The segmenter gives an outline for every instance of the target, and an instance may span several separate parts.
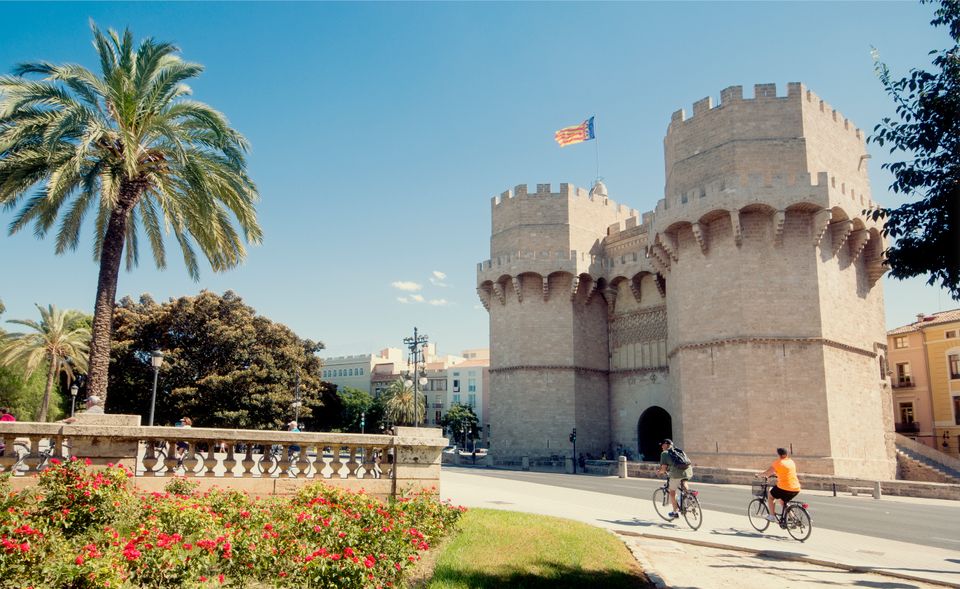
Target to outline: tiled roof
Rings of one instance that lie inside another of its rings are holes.
[[[923,320],[914,322],[894,329],[887,332],[887,335],[895,335],[912,332],[924,328],[945,323],[960,321],[960,308],[941,312],[925,316]]]

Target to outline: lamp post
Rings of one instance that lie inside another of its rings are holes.
[[[420,360],[428,340],[428,336],[424,334],[418,334],[418,330],[415,326],[413,337],[404,338],[403,342],[407,345],[414,362],[414,367],[413,374],[409,377],[405,383],[408,387],[412,384],[413,388],[414,412],[414,427],[419,427],[418,384],[425,383],[426,379],[425,376],[420,376],[419,365]]]
[[[77,384],[73,384],[70,389],[71,399],[72,397],[71,406],[71,417],[73,417],[75,413],[75,403],[79,388]]]
[[[300,376],[298,373],[297,380],[295,390],[295,400],[292,405],[295,411],[295,418],[294,420],[297,424],[298,429],[299,427],[299,419],[300,409],[302,405],[300,385],[301,383]]]
[[[154,426],[154,420],[155,404],[159,370],[163,363],[163,354],[160,350],[151,351],[151,364],[154,370],[154,374],[149,419],[149,426]]]

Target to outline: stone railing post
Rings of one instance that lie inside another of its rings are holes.
[[[439,493],[442,450],[448,443],[440,428],[398,427],[396,429],[394,444],[396,454],[393,472],[394,484],[394,495],[399,496],[406,493],[432,489],[432,493]]]

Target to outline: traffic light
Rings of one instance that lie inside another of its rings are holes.
[[[569,436],[569,440],[572,444],[576,442],[576,428],[573,428],[573,429]]]

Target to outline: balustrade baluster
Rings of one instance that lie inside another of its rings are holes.
[[[166,455],[164,461],[164,465],[163,474],[170,473],[176,473],[178,465],[178,455],[177,440],[173,439],[167,440]]]
[[[296,470],[296,476],[299,478],[307,478],[310,465],[308,458],[308,447],[301,444],[300,447],[300,451],[298,452],[295,460],[293,466]]]
[[[199,476],[208,477],[215,476],[214,469],[217,464],[217,460],[215,456],[215,452],[218,442],[214,440],[206,440],[207,448],[207,452],[205,457],[202,462],[204,470],[202,472]]]
[[[357,451],[357,447],[351,446],[349,449],[349,455],[347,463],[347,473],[346,478],[358,478],[357,471],[361,464],[358,460]],[[362,456],[362,448],[361,450],[361,458]]]
[[[159,461],[157,456],[156,447],[156,440],[147,440],[143,461],[144,473],[145,475],[149,473],[156,474],[154,470]]]
[[[291,444],[283,444],[279,446],[280,450],[279,456],[277,456],[277,466],[276,473],[279,478],[285,474],[289,477],[295,476],[290,471],[292,462],[290,458],[291,450]]]
[[[346,478],[349,473],[349,465],[348,467],[349,456],[345,461],[343,455],[344,447],[338,444],[335,448],[335,452],[336,466],[334,478],[338,478],[342,479]]]
[[[237,476],[234,470],[238,463],[235,452],[236,448],[236,443],[231,441],[229,444],[225,441],[223,442],[226,446],[226,451],[227,455],[223,462],[225,470],[224,477],[235,477]]]
[[[186,456],[184,462],[185,475],[192,476],[197,476],[197,470],[201,463],[201,459],[197,451],[196,442],[190,442],[185,452]]]
[[[17,461],[17,456],[15,446],[15,437],[11,436],[3,436],[4,451],[2,456],[0,456],[0,464],[3,468],[3,472],[10,472]]]
[[[244,442],[245,451],[244,452],[244,457],[241,462],[242,468],[241,477],[250,477],[254,476],[254,469],[257,463],[253,460],[252,456],[253,446],[252,442]]]

